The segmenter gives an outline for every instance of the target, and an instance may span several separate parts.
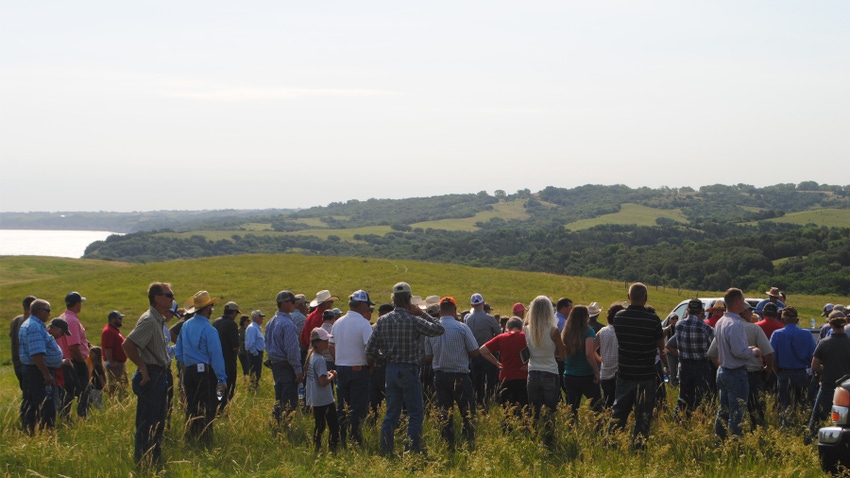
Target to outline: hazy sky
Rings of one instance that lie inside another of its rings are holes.
[[[809,180],[830,184],[850,184],[850,4],[847,0],[802,1],[461,1],[45,1],[9,0],[0,3],[0,211],[129,211],[171,209],[276,208],[306,207],[338,201],[516,190],[600,184],[677,187],[745,183],[760,186]]]

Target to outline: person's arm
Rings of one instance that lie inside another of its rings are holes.
[[[602,358],[600,353],[601,347],[600,342],[598,334],[594,339],[594,360],[598,363],[596,364],[601,364],[602,362]]]
[[[813,357],[811,363],[811,367],[814,374],[820,376],[823,370],[823,365],[822,361],[818,358],[817,357]]]
[[[587,337],[585,340],[585,355],[587,360],[594,372],[594,383],[598,383],[600,378],[599,368],[598,364],[596,360],[596,354],[595,350],[596,346],[596,342],[595,338],[591,337]]]
[[[718,345],[715,337],[711,342],[708,351],[708,355],[712,362],[717,367],[719,367],[719,356]]]
[[[55,381],[48,368],[46,362],[45,358],[45,354],[41,353],[31,355],[36,366],[42,374],[46,385],[55,385]]]
[[[135,364],[141,376],[140,386],[146,385],[149,381],[147,366],[141,358],[138,346],[130,339],[126,339],[123,344],[124,350],[129,360]]]
[[[668,374],[670,369],[665,351],[665,347],[666,345],[663,337],[657,340],[657,346],[659,355],[664,367],[668,370]]]
[[[486,360],[501,369],[502,365],[489,350],[486,345],[482,345],[479,349],[480,355]]]
[[[556,360],[563,360],[566,353],[565,346],[561,337],[561,335],[557,327],[552,327],[550,334],[551,339],[554,341],[556,349],[555,352],[555,356]]]

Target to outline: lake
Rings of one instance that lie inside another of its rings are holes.
[[[83,255],[87,246],[93,242],[105,239],[109,236],[117,233],[105,231],[71,230],[22,230],[0,229],[0,255],[28,255],[79,258]]]

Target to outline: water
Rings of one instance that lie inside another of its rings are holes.
[[[83,255],[87,246],[93,242],[106,239],[110,235],[116,233],[105,231],[53,230],[22,230],[0,229],[0,255],[26,255],[79,258]]]

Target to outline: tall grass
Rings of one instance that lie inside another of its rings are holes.
[[[426,454],[402,454],[404,426],[397,433],[397,451],[395,457],[378,456],[379,424],[365,426],[365,450],[343,449],[334,455],[312,452],[312,415],[297,413],[290,430],[274,434],[269,422],[273,401],[271,375],[266,368],[259,391],[252,393],[242,377],[228,413],[216,421],[214,444],[209,450],[189,445],[183,440],[183,412],[177,402],[165,435],[164,454],[167,476],[451,476],[741,476],[820,476],[815,447],[804,445],[802,427],[781,431],[774,416],[770,416],[768,426],[736,442],[716,443],[713,434],[713,410],[708,409],[686,424],[674,423],[670,404],[655,419],[649,446],[645,453],[629,453],[626,435],[613,439],[619,446],[608,448],[600,431],[608,417],[594,417],[585,405],[576,423],[562,406],[556,416],[556,440],[552,449],[544,448],[532,429],[518,423],[510,433],[502,434],[504,415],[497,406],[477,417],[477,438],[474,448],[461,447],[452,454],[441,440],[433,409],[426,416],[423,441]],[[340,298],[361,287],[369,291],[376,302],[388,302],[391,286],[402,279],[410,283],[415,295],[453,295],[463,302],[474,292],[481,292],[498,312],[506,313],[515,301],[527,302],[539,294],[570,297],[577,303],[596,301],[605,304],[625,298],[627,284],[544,274],[406,261],[276,255],[227,257],[133,265],[63,259],[3,257],[0,263],[0,316],[10,318],[20,313],[20,300],[29,293],[46,298],[60,311],[65,293],[76,289],[88,298],[81,315],[90,341],[97,344],[109,310],[118,309],[128,315],[124,332],[129,333],[139,315],[147,308],[146,287],[153,280],[171,281],[178,298],[187,298],[200,289],[239,303],[243,311],[261,308],[268,314],[274,310],[274,295],[284,287],[311,296],[318,290],[329,289]],[[60,422],[55,432],[30,437],[19,431],[20,392],[10,364],[8,338],[0,343],[0,474],[12,476],[138,476],[132,461],[136,399],[132,394],[122,401],[107,397],[104,410],[94,410],[86,421]],[[650,288],[650,301],[662,314],[695,292]],[[815,311],[830,298],[792,296],[793,302]],[[668,395],[669,404],[675,403],[673,388]]]

